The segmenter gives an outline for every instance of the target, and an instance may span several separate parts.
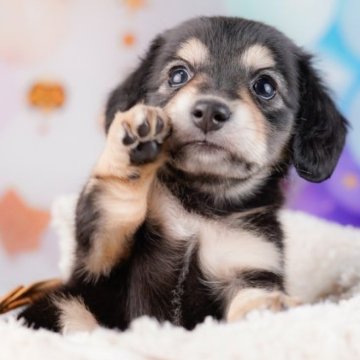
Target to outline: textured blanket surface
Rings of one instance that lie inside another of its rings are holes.
[[[206,321],[191,332],[165,324],[161,326],[151,319],[143,318],[135,321],[131,329],[124,333],[99,329],[90,334],[80,333],[65,336],[65,337],[45,331],[34,331],[23,328],[12,322],[8,324],[0,323],[0,360],[77,359],[182,359],[280,359],[322,359],[333,360],[360,359],[360,296],[356,296],[349,300],[342,300],[338,305],[329,303],[301,307],[284,313],[274,314],[267,312],[250,314],[245,320],[235,324],[220,324],[210,320]]]
[[[286,312],[275,314],[265,311],[253,311],[242,321],[232,324],[221,323],[208,319],[191,332],[165,324],[160,325],[154,319],[142,318],[133,322],[131,329],[123,333],[102,329],[98,329],[91,333],[76,333],[63,336],[45,331],[36,331],[24,328],[11,317],[0,319],[0,360],[27,359],[156,359],[333,359],[360,359],[360,230],[329,223],[305,214],[287,211],[281,214],[286,234],[287,284],[290,294],[297,295],[305,304]],[[59,232],[64,253],[61,265],[65,278],[70,259],[69,252],[73,246],[72,216],[74,199],[62,199],[55,208],[55,225]]]

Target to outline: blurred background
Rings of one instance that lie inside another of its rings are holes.
[[[339,106],[352,124],[352,130],[338,168],[330,181],[318,185],[306,183],[295,176],[290,179],[288,207],[303,210],[340,223],[360,226],[360,100],[360,0],[206,0],[0,0],[0,294],[21,283],[52,277],[58,275],[58,238],[51,225],[50,211],[52,202],[59,196],[79,192],[101,150],[105,138],[101,127],[104,102],[110,90],[133,68],[151,40],[157,33],[185,19],[198,15],[223,15],[240,16],[262,21],[276,26],[299,44],[316,54],[317,64],[332,91]]]

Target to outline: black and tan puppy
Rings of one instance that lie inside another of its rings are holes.
[[[331,177],[344,144],[347,124],[336,108],[311,64],[311,58],[276,29],[263,24],[238,18],[213,17],[193,19],[157,36],[138,68],[111,94],[106,110],[106,145],[78,201],[76,220],[76,260],[70,280],[59,290],[27,309],[20,315],[29,325],[60,331],[92,328],[98,325],[125,329],[134,318],[147,315],[191,329],[209,315],[218,319],[237,320],[252,309],[266,307],[277,311],[297,302],[285,294],[284,285],[284,261],[283,234],[276,214],[283,201],[281,182],[292,163],[301,177],[313,182],[319,182]]]

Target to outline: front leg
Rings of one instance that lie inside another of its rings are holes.
[[[286,295],[282,285],[283,281],[282,276],[268,271],[250,271],[243,273],[242,277],[246,283],[244,283],[245,287],[233,292],[233,296],[231,296],[227,306],[225,317],[228,322],[233,322],[241,319],[254,310],[262,310],[266,309],[277,312],[300,305],[299,299]]]
[[[78,244],[77,257],[77,270],[85,274],[88,279],[95,279],[102,275],[107,275],[116,263],[127,257],[132,245],[132,238],[135,232],[144,220],[147,209],[148,193],[158,168],[163,162],[164,156],[161,151],[163,143],[170,130],[169,120],[161,109],[142,105],[138,105],[123,113],[117,113],[109,129],[105,148],[92,174],[79,199],[76,214],[76,236]]]
[[[161,109],[142,105],[137,105],[127,112],[117,113],[109,129],[105,148],[96,165],[92,174],[79,199],[76,212],[76,235],[77,247],[73,273],[67,284],[24,310],[19,316],[27,325],[36,328],[41,327],[56,331],[65,332],[94,329],[98,324],[110,326],[125,326],[125,317],[117,319],[113,325],[109,324],[109,319],[103,312],[108,312],[113,315],[121,304],[117,298],[119,289],[114,289],[109,274],[114,267],[126,258],[131,250],[133,235],[144,220],[147,209],[148,193],[157,170],[164,161],[163,144],[170,130],[169,120]],[[107,294],[105,300],[98,302],[99,294]]]

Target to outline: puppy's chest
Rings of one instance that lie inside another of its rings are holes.
[[[276,271],[280,270],[280,255],[276,246],[264,237],[253,231],[248,230],[238,221],[236,225],[230,223],[229,219],[214,220],[186,211],[181,205],[179,201],[163,190],[151,203],[149,214],[160,226],[162,230],[162,235],[173,247],[184,246],[197,252],[197,260],[202,271],[207,277],[223,280],[229,280],[245,269],[264,269]]]

